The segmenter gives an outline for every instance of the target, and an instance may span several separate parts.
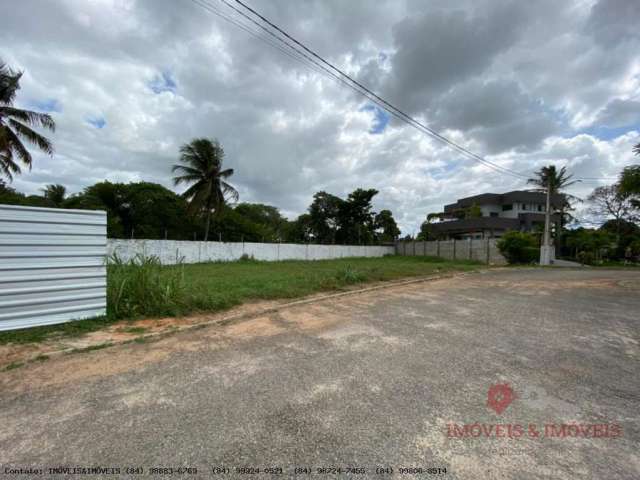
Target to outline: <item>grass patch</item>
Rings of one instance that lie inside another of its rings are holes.
[[[138,334],[143,334],[147,332],[148,328],[144,327],[127,327],[119,330],[123,333]]]
[[[16,369],[21,367],[25,364],[24,363],[18,362],[13,362],[3,368],[3,371],[8,371]]]
[[[107,317],[84,320],[57,325],[5,332],[0,332],[0,344],[40,342],[51,336],[75,336],[99,329],[116,320],[185,315],[196,312],[213,312],[227,309],[247,301],[296,298],[323,291],[337,290],[359,283],[394,280],[444,272],[467,271],[479,268],[483,264],[473,261],[448,261],[434,257],[392,256],[371,258],[351,258],[315,261],[293,261],[265,262],[248,259],[237,261],[168,266],[162,266],[156,259],[139,257],[129,262],[121,262],[116,257],[108,267]],[[131,327],[128,333],[144,333],[137,327]]]
[[[32,360],[35,362],[42,362],[48,360],[50,357],[47,355],[43,354],[39,354]]]

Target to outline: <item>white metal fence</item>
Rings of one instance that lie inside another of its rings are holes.
[[[9,205],[0,205],[0,331],[51,324],[106,314],[106,212],[94,211],[25,207]]]

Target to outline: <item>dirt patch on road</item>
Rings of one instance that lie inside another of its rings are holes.
[[[115,355],[109,351],[99,351],[89,352],[83,355],[69,355],[56,359],[54,366],[48,362],[30,365],[29,368],[23,368],[0,375],[0,386],[3,391],[21,391],[29,389],[60,385],[72,385],[94,377],[109,376],[144,367],[145,365],[165,359],[171,352],[167,349],[141,349],[118,347],[118,351]]]

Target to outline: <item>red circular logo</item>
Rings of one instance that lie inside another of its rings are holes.
[[[515,393],[508,383],[503,384],[496,384],[489,387],[488,394],[487,406],[494,410],[497,414],[501,414],[512,402],[515,398]]]

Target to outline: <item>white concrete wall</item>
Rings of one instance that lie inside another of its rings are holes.
[[[260,243],[183,241],[161,240],[129,240],[109,239],[107,245],[107,252],[109,256],[115,254],[124,261],[129,260],[139,254],[158,257],[163,264],[175,264],[181,261],[185,263],[198,263],[212,261],[230,261],[237,260],[244,254],[252,256],[257,260],[272,261],[295,259],[302,260],[315,260],[348,257],[380,257],[387,254],[395,254],[395,246],[357,246]]]
[[[486,263],[500,265],[507,264],[506,260],[499,251],[497,247],[497,239],[493,238],[489,239],[479,239],[428,241],[399,241],[396,245],[398,255],[435,256],[449,260],[475,260]]]

